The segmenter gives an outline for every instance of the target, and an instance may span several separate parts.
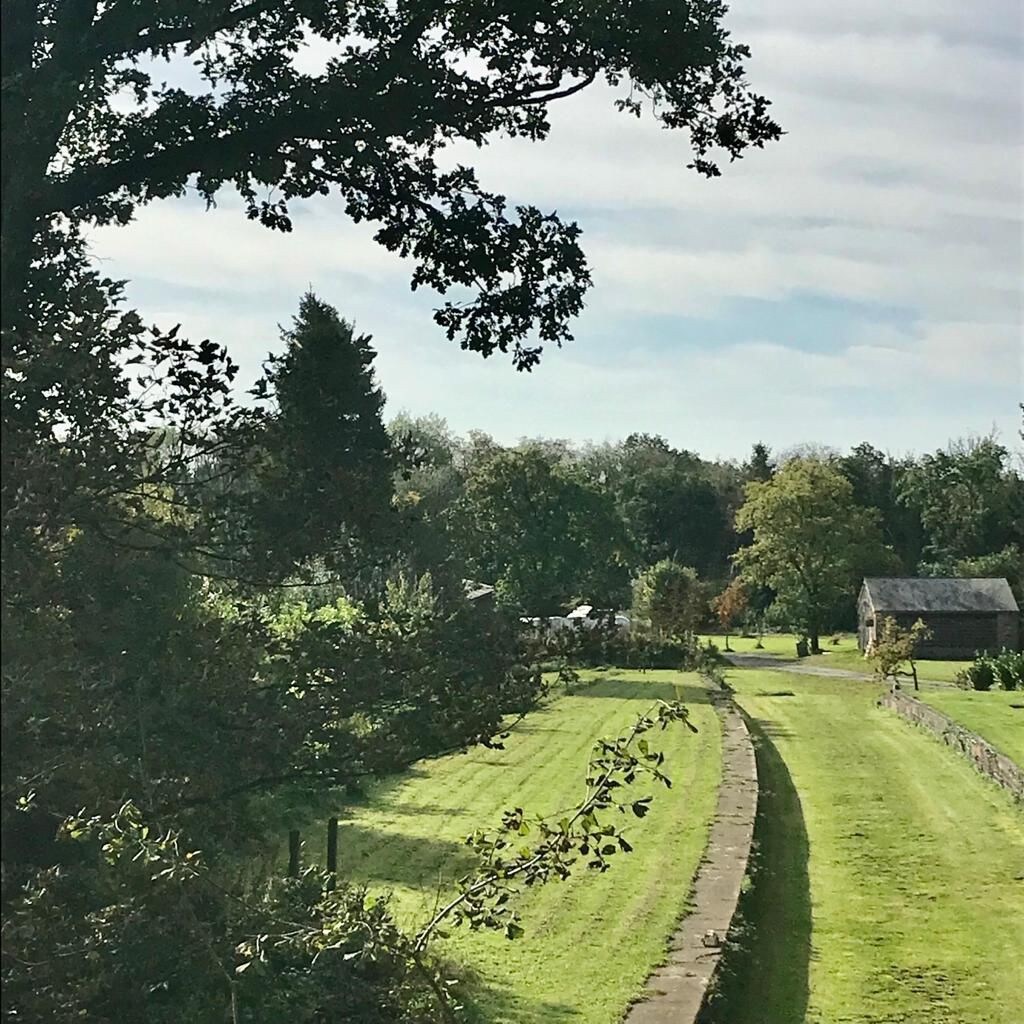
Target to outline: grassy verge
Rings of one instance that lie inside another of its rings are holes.
[[[830,679],[748,670],[730,674],[739,701],[752,718],[766,790],[757,834],[759,871],[744,903],[748,935],[725,977],[713,1024],[978,1024],[1018,1024],[1024,931],[1024,817],[1004,793],[983,780],[961,757],[874,704],[882,688]],[[770,696],[785,690],[793,696]]]
[[[871,665],[858,649],[856,636],[852,634],[839,634],[839,644],[832,644],[833,636],[822,636],[821,643],[823,653],[800,660],[801,667],[826,667],[870,675],[872,671]],[[763,649],[757,650],[757,638],[732,636],[728,639],[730,648],[738,653],[751,653],[790,658],[796,658],[797,635],[789,633],[767,634],[762,639]],[[924,680],[943,682],[952,682],[957,673],[968,665],[970,661],[938,660],[922,660],[917,663],[919,677]],[[725,636],[705,635],[700,638],[705,642],[710,641],[724,651]]]
[[[748,721],[757,761],[759,792],[753,853],[732,936],[739,941],[723,961],[707,1024],[753,1024],[754,1020],[779,1024],[803,1024],[807,1007],[812,917],[808,868],[808,839],[800,798],[783,759],[763,730],[753,721]]]
[[[614,1024],[664,952],[666,940],[686,906],[690,885],[705,845],[720,776],[720,729],[706,691],[696,677],[654,670],[643,675],[620,672],[584,673],[591,685],[530,716],[515,729],[503,750],[479,749],[424,764],[373,792],[364,806],[348,810],[339,835],[339,870],[346,877],[392,893],[397,914],[410,926],[422,921],[456,878],[472,865],[461,840],[474,829],[498,824],[503,809],[518,806],[549,815],[579,801],[590,748],[597,737],[617,734],[657,699],[681,698],[689,704],[699,734],[677,727],[653,735],[652,746],[666,752],[665,769],[673,781],[672,790],[657,790],[650,815],[630,829],[634,852],[624,856],[604,875],[588,874],[582,866],[572,879],[527,893],[521,905],[525,935],[512,943],[498,935],[455,930],[440,949],[470,976],[469,1001],[479,1022],[518,1024]]]
[[[1024,691],[997,691],[981,692],[956,690],[940,691],[926,690],[914,695],[925,701],[985,739],[1020,765],[1024,766]]]
[[[853,641],[852,648],[845,643],[837,647],[829,648],[828,652],[818,656],[813,656],[802,661],[801,665],[836,668],[871,675],[873,668],[871,662],[864,658]],[[916,664],[919,679],[939,682],[952,683],[957,673],[969,665],[970,661],[934,660],[918,660]]]

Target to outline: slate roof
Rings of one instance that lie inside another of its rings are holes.
[[[463,584],[466,596],[468,600],[473,601],[488,597],[495,593],[495,589],[493,586],[476,582],[471,580],[463,580]]]
[[[1018,606],[1006,578],[866,578],[864,583],[876,612],[942,612],[979,613],[1018,612]]]
[[[590,615],[593,609],[591,605],[580,605],[568,614],[566,618],[571,620],[582,619],[587,619]]]

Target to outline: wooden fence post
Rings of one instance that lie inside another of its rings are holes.
[[[328,820],[327,843],[327,871],[333,874],[337,872],[338,834],[338,819],[333,817]]]

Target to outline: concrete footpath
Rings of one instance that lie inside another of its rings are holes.
[[[741,715],[725,694],[715,699],[722,726],[723,771],[716,812],[705,853],[694,884],[690,911],[682,920],[671,940],[666,962],[650,976],[640,1002],[635,1003],[626,1015],[625,1024],[691,1024],[695,1021],[724,950],[723,945],[735,912],[750,853],[758,795],[757,771],[752,742]]]

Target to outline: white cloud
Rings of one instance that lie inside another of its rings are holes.
[[[209,214],[187,204],[159,204],[142,212],[134,227],[95,232],[94,247],[112,272],[147,280],[145,294],[159,296],[159,280],[175,293],[150,300],[146,313],[182,320],[191,331],[227,340],[251,366],[274,339],[273,324],[290,316],[299,292],[311,284],[376,335],[381,348],[381,376],[396,405],[439,410],[461,428],[477,426],[502,434],[614,434],[657,428],[684,441],[696,431],[719,450],[744,450],[754,435],[799,441],[818,429],[832,443],[872,435],[895,446],[936,445],[960,430],[984,430],[997,418],[1011,438],[1023,358],[1021,338],[1024,271],[1021,16],[1018,4],[998,0],[981,12],[956,0],[868,0],[856,5],[821,4],[818,0],[740,1],[729,15],[737,36],[752,45],[751,77],[788,133],[782,141],[728,168],[723,178],[707,182],[684,169],[689,157],[684,138],[614,112],[610,90],[594,89],[555,108],[551,140],[540,146],[505,139],[486,148],[454,147],[450,157],[474,164],[485,187],[506,191],[511,200],[569,212],[580,220],[597,283],[575,344],[527,379],[512,374],[505,361],[483,363],[448,344],[429,320],[429,299],[408,294],[409,267],[371,242],[372,229],[348,223],[335,200],[309,202],[290,236],[273,235],[243,218],[229,199]],[[719,317],[740,297],[796,302],[805,294],[901,309],[911,326],[898,330],[849,324],[845,339],[814,353],[796,352],[752,322],[716,352],[677,348],[669,326],[658,343],[635,344],[608,366],[605,347],[587,348],[600,327],[630,338],[632,319],[654,313]],[[963,403],[949,404],[949,388],[968,387]],[[892,395],[881,413],[877,395]]]

